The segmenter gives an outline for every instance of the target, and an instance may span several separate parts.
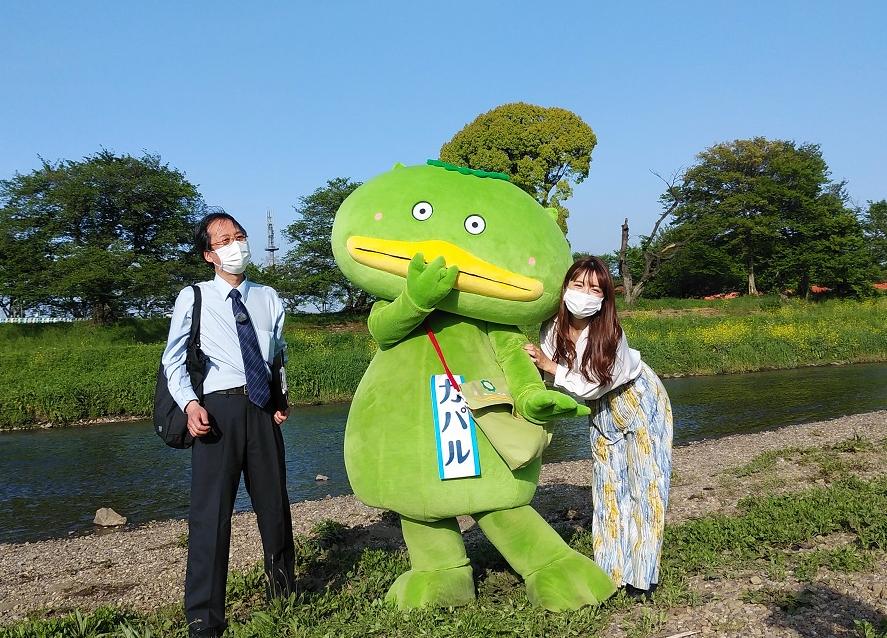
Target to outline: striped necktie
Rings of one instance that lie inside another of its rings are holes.
[[[266,362],[262,356],[256,333],[247,310],[241,299],[241,294],[239,290],[233,288],[229,294],[232,301],[232,309],[235,318],[240,346],[244,364],[248,397],[255,404],[260,407],[264,407],[270,399],[270,388],[267,376]]]

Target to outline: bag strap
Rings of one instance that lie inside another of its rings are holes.
[[[423,324],[435,350],[445,370],[447,376],[452,385],[456,390],[457,392],[462,391],[451,372],[446,362],[439,344],[433,331],[427,321],[424,321]]]
[[[192,287],[194,295],[194,303],[192,313],[191,326],[189,338],[189,345],[194,344],[199,350],[200,346],[200,332],[202,297],[200,289],[198,285],[192,283]]]

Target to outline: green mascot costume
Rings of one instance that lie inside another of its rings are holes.
[[[347,198],[337,213],[331,238],[336,262],[349,280],[380,299],[373,307],[367,325],[379,347],[355,394],[345,430],[345,459],[349,480],[356,496],[367,505],[399,512],[412,568],[397,579],[386,595],[401,607],[464,605],[475,599],[473,577],[456,517],[469,514],[514,569],[525,579],[529,600],[549,610],[567,610],[601,602],[615,592],[612,581],[591,559],[571,549],[531,506],[541,466],[540,456],[550,437],[539,425],[557,418],[587,415],[589,409],[565,395],[546,389],[523,347],[527,340],[516,325],[538,324],[558,308],[562,277],[572,261],[568,245],[556,222],[553,209],[545,209],[503,175],[462,168],[431,160],[425,165],[395,168],[366,182]]]

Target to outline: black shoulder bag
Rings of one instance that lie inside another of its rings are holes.
[[[158,371],[155,391],[153,420],[156,434],[169,446],[180,450],[192,446],[193,438],[187,428],[187,416],[178,405],[170,394],[162,361]],[[203,395],[203,385],[205,377],[205,367],[207,358],[200,348],[200,320],[202,300],[200,288],[196,285],[192,285],[194,296],[190,334],[188,339],[185,366],[190,378],[192,387],[201,402]]]

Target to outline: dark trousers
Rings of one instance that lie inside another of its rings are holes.
[[[275,424],[271,412],[257,407],[243,395],[208,394],[203,403],[210,416],[211,434],[195,439],[192,449],[192,470],[187,571],[185,582],[185,614],[191,630],[221,630],[225,628],[225,598],[233,507],[242,471],[257,520],[262,541],[269,596],[286,596],[293,590],[294,554],[291,514],[287,491],[283,441],[280,427]]]

